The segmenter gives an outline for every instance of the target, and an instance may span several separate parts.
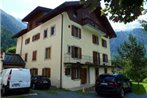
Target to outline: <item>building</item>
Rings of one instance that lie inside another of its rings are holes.
[[[25,63],[21,56],[19,54],[9,53],[4,53],[4,52],[0,54],[0,73],[3,69],[12,68],[24,68],[25,67]]]
[[[27,28],[17,33],[13,38],[17,38],[17,46],[16,53],[20,54],[26,62],[26,67],[31,69],[32,75],[41,75],[48,76],[51,80],[52,85],[57,87],[68,88],[78,87],[82,84],[94,84],[95,82],[96,76],[102,73],[111,73],[111,65],[110,46],[109,42],[110,38],[116,37],[115,33],[109,22],[105,16],[100,16],[100,8],[97,8],[94,12],[90,13],[87,8],[86,8],[78,2],[66,2],[54,9],[50,9],[41,7],[37,7],[22,20],[24,22],[28,22]]]

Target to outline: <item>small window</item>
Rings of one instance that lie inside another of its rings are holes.
[[[50,59],[51,57],[51,48],[49,47],[50,48],[46,48],[45,51],[45,59]]]
[[[32,56],[32,61],[36,61],[37,59],[37,51],[33,51]]]
[[[104,68],[104,72],[106,75],[107,71],[107,68]]]
[[[42,76],[44,76],[50,78],[51,71],[50,68],[43,68],[42,71]]]
[[[107,48],[107,44],[106,40],[102,39],[102,46],[106,48]]]
[[[71,54],[72,58],[74,58],[81,59],[82,57],[82,49],[78,47],[72,46],[72,49]]]
[[[40,33],[37,34],[32,37],[32,41],[36,41],[36,40],[40,39]]]
[[[66,47],[68,48],[68,54],[71,54],[71,46]]]
[[[75,79],[80,79],[80,69],[78,68],[72,68],[72,77],[70,77],[74,80]]]
[[[30,38],[28,38],[25,40],[25,44],[29,44],[30,40]]]
[[[93,43],[98,45],[99,44],[99,40],[98,36],[94,35],[92,35],[92,39]]]
[[[70,68],[65,68],[65,75],[70,75],[71,73],[70,72]]]
[[[52,26],[50,30],[50,34],[51,36],[55,34],[55,26]]]
[[[76,18],[78,17],[78,14],[75,10],[73,13],[73,17]]]
[[[36,68],[31,68],[30,71],[32,76],[37,76],[38,74],[38,69]]]
[[[108,55],[107,54],[103,54],[103,62],[108,62]]]
[[[81,38],[81,29],[73,25],[72,26],[72,36],[79,38]]]
[[[100,53],[99,53],[95,51],[93,51],[93,63],[97,65],[100,65]]]
[[[47,38],[48,33],[47,30],[48,32],[47,28],[45,31],[44,29],[44,38]]]
[[[25,62],[27,62],[28,54],[29,53],[25,53]]]

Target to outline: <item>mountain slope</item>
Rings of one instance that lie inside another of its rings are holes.
[[[116,32],[117,36],[117,37],[110,40],[110,44],[111,48],[110,46],[112,59],[116,54],[117,56],[117,49],[123,42],[128,40],[129,33],[130,34],[131,34],[137,38],[137,40],[144,44],[147,50],[147,34],[146,36],[144,32],[146,32],[144,30],[140,28],[135,28],[137,29],[134,29],[126,31],[118,31]]]
[[[16,44],[16,40],[11,38],[13,34],[14,34],[25,28],[25,25],[21,22],[16,19],[12,16],[8,14],[1,10],[0,9],[1,21],[1,49],[4,51],[8,48],[12,46],[15,46]]]

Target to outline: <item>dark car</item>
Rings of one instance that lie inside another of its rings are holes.
[[[95,90],[97,93],[98,94],[107,94],[118,95],[118,97],[123,98],[125,94],[126,93],[130,91],[131,91],[131,83],[129,79],[122,75],[118,74],[103,74],[98,77],[97,78],[95,84]]]
[[[51,87],[51,83],[49,78],[44,76],[32,76],[31,81],[31,87],[34,89],[43,89],[44,88],[49,89]]]

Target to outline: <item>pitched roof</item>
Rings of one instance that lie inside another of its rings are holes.
[[[20,31],[12,36],[12,38],[17,38],[26,33],[27,33],[28,30],[26,29],[24,29]]]
[[[78,8],[84,6],[78,1],[71,1],[69,2],[65,2],[54,9],[53,10],[41,7],[38,7],[35,9],[22,20],[23,21],[28,21],[30,18],[35,16],[35,14],[41,12],[39,11],[46,12],[46,14],[38,20],[38,22],[42,22],[42,23],[47,21],[52,18],[65,11],[70,8]],[[105,34],[106,32],[110,37],[111,38],[116,37],[116,35],[111,25],[106,17],[107,16],[103,16],[99,17],[101,19],[99,19],[101,24],[99,25],[103,25],[101,26],[105,28],[102,28],[106,30]],[[27,33],[27,30],[25,29],[21,31],[14,35],[12,38],[17,38],[26,33]]]
[[[3,60],[3,64],[4,66],[7,65],[17,66],[21,66],[24,67],[25,65],[25,63],[19,54],[6,53]]]
[[[47,8],[38,6],[37,8],[36,8],[25,17],[21,20],[23,21],[27,21],[32,17],[33,17],[38,13],[42,12],[47,14],[47,13],[51,11],[52,9]]]

